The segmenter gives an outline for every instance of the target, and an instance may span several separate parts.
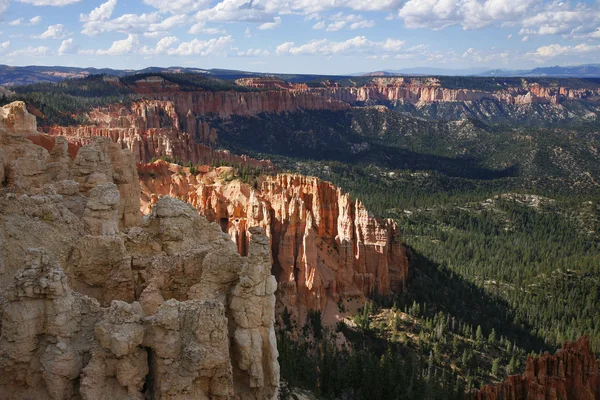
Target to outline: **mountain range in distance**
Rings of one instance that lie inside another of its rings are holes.
[[[421,67],[407,68],[395,70],[385,70],[366,73],[357,73],[352,75],[359,76],[413,76],[417,75],[424,76],[468,76],[491,77],[559,77],[566,78],[570,77],[575,78],[600,78],[600,64],[585,64],[587,65],[567,66],[559,66],[541,67],[525,70],[496,69],[484,68],[452,69],[428,67]]]
[[[88,68],[57,66],[16,66],[0,65],[0,85],[13,86],[44,82],[51,83],[66,79],[83,77],[96,74],[103,74],[121,77],[134,74],[147,73],[201,73],[217,78],[231,80],[246,77],[253,77],[276,76],[288,81],[310,81],[314,79],[326,77],[325,75],[262,73],[237,70],[189,68],[175,66],[171,67],[150,67],[139,70],[128,69],[122,70],[106,68]],[[418,67],[393,70],[383,70],[373,72],[331,76],[333,78],[357,76],[466,76],[489,77],[525,77],[600,78],[600,64],[586,64],[588,65],[540,67],[529,70],[511,70],[482,68],[450,69],[430,67]]]

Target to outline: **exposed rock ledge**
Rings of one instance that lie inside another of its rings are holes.
[[[408,275],[408,264],[397,225],[391,220],[378,220],[369,215],[362,203],[328,182],[311,177],[287,174],[264,176],[254,187],[239,180],[232,180],[233,170],[227,166],[209,171],[209,167],[201,168],[198,175],[192,175],[188,168],[158,161],[152,164],[138,165],[142,191],[142,208],[149,213],[160,196],[173,196],[192,204],[206,218],[219,223],[235,242],[240,254],[245,254],[248,247],[248,227],[262,226],[270,239],[274,273],[279,283],[278,298],[280,306],[285,307],[302,320],[307,310],[336,311],[338,300],[358,300],[358,304],[364,304],[365,297],[375,292],[386,295],[395,290],[402,290]]]
[[[465,397],[469,400],[592,400],[600,399],[600,366],[591,348],[587,337],[583,337],[575,342],[568,342],[553,355],[546,353],[538,357],[529,357],[526,364],[525,374],[511,376],[504,382],[498,385],[485,386],[480,390],[474,390]]]
[[[79,150],[74,160],[69,157],[66,139],[58,138],[51,152],[26,140],[23,136],[35,133],[23,105],[13,104],[0,129],[0,246],[0,383],[2,399],[73,399],[271,399],[275,397],[279,380],[278,356],[274,333],[275,279],[271,274],[269,241],[260,227],[249,228],[248,257],[237,254],[235,245],[217,224],[209,222],[190,206],[176,199],[164,197],[157,202],[151,214],[142,219],[139,210],[139,184],[133,156],[106,138],[96,138]],[[4,129],[11,117],[19,127],[17,134]]]

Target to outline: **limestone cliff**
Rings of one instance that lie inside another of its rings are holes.
[[[58,137],[51,152],[25,139],[34,132],[17,133],[0,128],[0,254],[0,384],[3,399],[188,399],[270,399],[275,398],[279,380],[278,356],[274,329],[276,280],[271,274],[269,240],[259,226],[248,228],[248,256],[240,257],[234,244],[218,225],[210,222],[189,205],[167,196],[157,201],[151,214],[142,218],[139,208],[140,188],[133,155],[107,138],[95,138],[79,149],[74,159],[69,158],[67,140]],[[14,104],[10,115],[21,127],[29,118],[22,104]]]
[[[553,355],[546,353],[538,357],[528,357],[524,374],[511,376],[504,382],[498,385],[486,386],[479,390],[474,390],[465,397],[471,400],[531,400],[591,400],[600,399],[600,365],[592,351],[587,337],[583,337],[575,342],[568,342]]]
[[[405,251],[401,243],[399,229],[392,220],[378,220],[369,215],[363,204],[330,183],[311,177],[287,174],[261,177],[254,187],[239,180],[232,180],[234,171],[230,168],[219,168],[211,171],[201,168],[198,175],[191,175],[189,169],[159,161],[151,164],[138,166],[142,185],[142,209],[149,213],[159,197],[167,195],[179,198],[191,204],[210,221],[218,222],[236,243],[239,253],[246,254],[248,247],[248,226],[262,226],[270,238],[274,272],[279,282],[278,298],[281,306],[287,306],[290,312],[297,312],[302,317],[308,308],[329,312],[338,302],[357,298],[362,305],[365,297],[375,292],[386,294],[402,288],[407,279],[408,269]]]

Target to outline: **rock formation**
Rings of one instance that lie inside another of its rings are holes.
[[[143,100],[132,103],[129,108],[119,104],[98,109],[89,113],[88,118],[94,124],[64,127],[56,126],[44,128],[50,136],[65,136],[72,146],[79,147],[89,142],[92,138],[100,136],[110,138],[124,149],[131,150],[137,162],[149,162],[154,158],[167,156],[185,163],[200,164],[209,164],[213,161],[250,166],[267,170],[274,168],[270,162],[255,160],[246,156],[237,156],[225,151],[218,151],[200,143],[210,144],[215,142],[218,137],[216,130],[207,123],[199,120],[192,113],[177,114],[172,101],[164,101]]]
[[[234,171],[230,168],[200,169],[199,175],[191,175],[189,169],[160,161],[150,164],[138,166],[142,187],[142,209],[148,213],[161,196],[174,196],[191,204],[209,220],[218,222],[236,243],[239,254],[248,252],[248,228],[254,226],[263,227],[270,238],[273,261],[273,271],[279,282],[278,298],[282,307],[286,306],[291,313],[296,312],[301,319],[307,309],[326,311],[342,300],[359,299],[362,305],[365,297],[375,292],[386,295],[392,291],[402,289],[407,279],[408,269],[405,251],[400,241],[399,229],[392,220],[378,220],[370,216],[362,204],[331,184],[315,178],[288,174],[264,176],[253,186],[233,178]]]
[[[600,399],[600,364],[592,351],[587,337],[583,337],[575,342],[568,342],[553,355],[546,353],[538,357],[528,357],[524,374],[511,376],[504,382],[498,385],[485,386],[480,390],[474,390],[465,397],[471,400],[531,400],[593,400]]]
[[[72,161],[65,138],[57,138],[50,152],[25,138],[36,133],[32,131],[15,133],[0,127],[0,251],[0,384],[3,399],[192,399],[274,399],[280,378],[274,327],[275,291],[277,286],[271,272],[269,241],[261,227],[249,227],[247,256],[241,257],[227,234],[182,201],[165,196],[156,202],[151,214],[142,218],[139,209],[140,188],[133,155],[107,138],[98,137],[81,147]],[[29,119],[23,104],[12,104],[7,119],[24,128]]]

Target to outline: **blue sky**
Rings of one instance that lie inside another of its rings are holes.
[[[571,65],[600,62],[600,0],[562,1],[530,0],[212,0],[0,0],[0,63],[12,65],[57,65],[140,69],[149,66],[174,66],[239,69],[255,71],[337,74],[424,66],[446,68],[488,67],[513,69],[552,65]]]

